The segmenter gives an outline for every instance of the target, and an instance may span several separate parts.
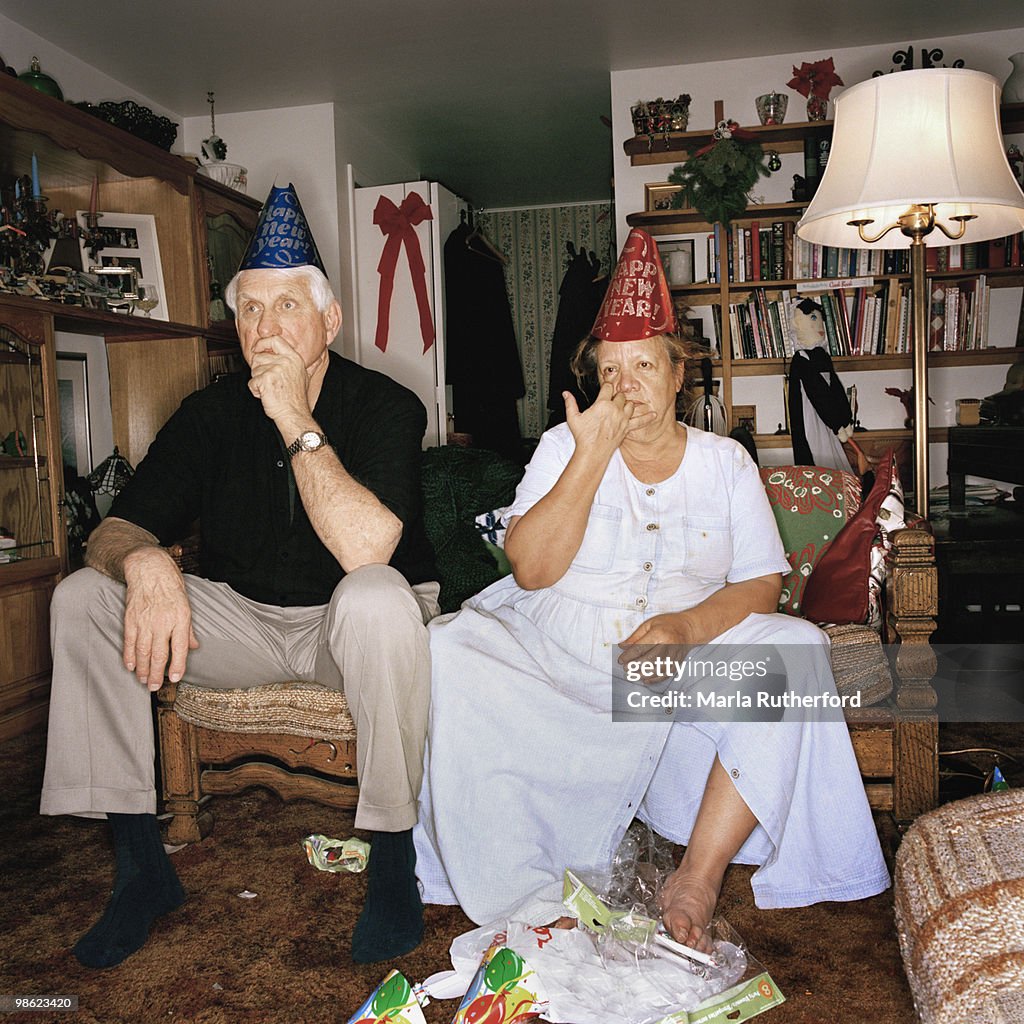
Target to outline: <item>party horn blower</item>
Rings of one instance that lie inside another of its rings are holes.
[[[406,977],[396,970],[392,970],[349,1021],[348,1024],[426,1024],[422,1010],[413,992],[412,986]]]
[[[493,944],[486,952],[476,973],[453,1019],[451,1024],[512,1024],[535,1019],[546,1009],[547,1000],[537,976],[522,957],[509,948]]]

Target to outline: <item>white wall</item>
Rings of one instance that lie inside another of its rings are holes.
[[[351,255],[350,174],[357,184],[381,184],[418,178],[416,161],[348,116],[337,104],[328,103],[305,106],[216,115],[217,133],[228,146],[227,159],[248,169],[248,194],[262,201],[273,185],[294,184],[332,284],[344,308],[343,331],[333,347],[350,356],[355,350],[356,311]],[[211,133],[209,115],[184,119],[184,152],[198,153],[201,141]]]
[[[354,359],[358,350],[357,335],[359,320],[353,205],[353,189],[358,186],[382,185],[399,182],[420,180],[419,167],[414,155],[394,147],[384,133],[370,130],[335,105],[335,160],[338,173],[336,198],[337,218],[343,265],[338,295],[345,310],[340,340],[332,346],[349,358]]]
[[[227,161],[244,165],[248,171],[248,194],[262,202],[273,185],[294,184],[332,284],[338,285],[340,278],[339,236],[336,198],[337,178],[334,144],[334,104],[327,103],[314,105],[216,115],[216,132],[227,144]],[[210,134],[210,120],[208,115],[186,118],[184,124],[185,152],[198,154],[201,141]]]
[[[52,77],[61,88],[65,99],[76,102],[87,101],[94,103],[131,99],[180,124],[182,120],[180,116],[74,56],[0,14],[0,53],[6,63],[20,73],[29,69],[32,56],[39,57],[42,71]],[[175,150],[181,151],[181,128]]]
[[[630,108],[637,100],[691,94],[690,130],[714,125],[714,100],[724,100],[724,115],[744,125],[757,124],[754,97],[774,89],[789,96],[788,121],[805,120],[805,99],[784,85],[792,76],[792,65],[833,56],[837,73],[848,87],[870,77],[873,71],[890,69],[892,53],[907,46],[906,39],[884,44],[747,58],[737,60],[611,72],[613,154],[617,227],[620,248],[628,232],[626,215],[644,209],[644,183],[666,180],[676,163],[633,167],[621,144],[633,135]],[[925,40],[931,46],[943,49],[946,64],[962,57],[966,67],[990,73],[1003,82],[1013,70],[1007,56],[1024,49],[1024,10],[1022,6],[1021,29]],[[982,397],[1002,389],[1007,366],[999,365],[930,370],[931,424],[937,426],[954,424],[956,397]],[[872,429],[902,427],[903,409],[898,400],[884,393],[885,387],[910,387],[911,370],[841,373],[844,385],[857,384],[861,423]],[[733,378],[733,403],[757,405],[759,432],[771,433],[784,420],[781,376]],[[990,345],[1014,344],[1022,292],[1015,288],[993,290],[990,323]],[[802,153],[782,155],[783,169],[756,185],[753,192],[769,201],[789,200],[793,173],[802,173]],[[931,475],[933,487],[946,482],[946,444],[931,445]],[[707,278],[706,248],[700,238],[696,245],[695,280]],[[788,461],[793,456],[789,449],[765,450],[765,462]],[[709,314],[705,319],[705,334],[712,333]],[[832,98],[841,94],[844,87],[835,87]]]

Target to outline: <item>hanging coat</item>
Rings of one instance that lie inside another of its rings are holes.
[[[498,259],[476,247],[471,229],[463,222],[450,234],[444,245],[446,316],[446,382],[452,386],[456,429],[472,435],[474,446],[491,449],[514,459],[521,459],[521,442],[516,401],[526,393],[506,287],[503,266]]]
[[[572,258],[564,276],[559,291],[559,303],[551,348],[547,407],[549,411],[547,429],[565,421],[564,391],[572,392],[581,411],[590,404],[594,396],[580,387],[570,366],[572,356],[579,342],[588,335],[596,317],[607,287],[607,275],[600,275],[600,263],[594,254],[575,253],[572,243],[566,243]]]

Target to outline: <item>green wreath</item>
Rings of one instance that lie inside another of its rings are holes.
[[[694,207],[710,223],[720,222],[726,224],[745,213],[750,191],[761,176],[768,177],[770,173],[762,146],[755,140],[745,140],[732,137],[730,128],[719,125],[715,132],[716,140],[710,148],[696,154],[685,164],[675,168],[668,180],[683,187],[672,198],[672,208]]]

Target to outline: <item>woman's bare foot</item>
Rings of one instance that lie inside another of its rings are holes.
[[[666,881],[659,893],[658,898],[665,926],[672,938],[679,942],[703,952],[711,952],[713,947],[706,930],[714,914],[721,883],[715,884],[697,873],[689,870],[684,861]]]

